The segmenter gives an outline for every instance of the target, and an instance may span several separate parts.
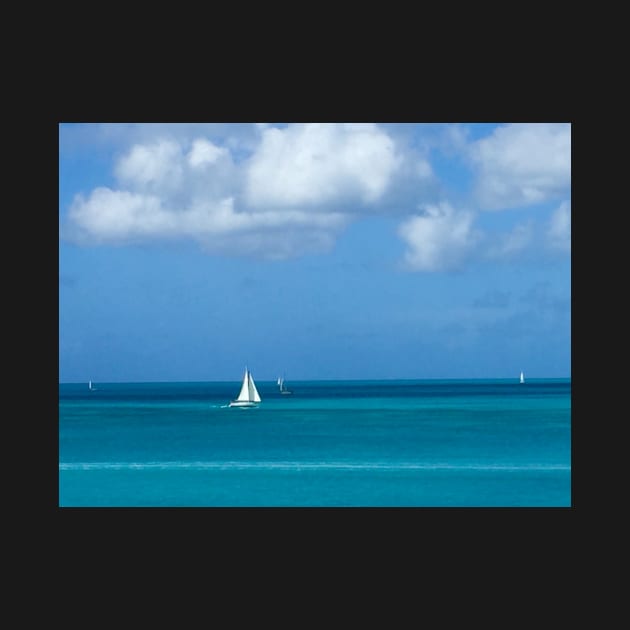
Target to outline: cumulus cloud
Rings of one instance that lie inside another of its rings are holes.
[[[399,229],[399,235],[406,243],[408,248],[405,254],[405,262],[408,269],[418,271],[439,271],[456,269],[462,264],[477,242],[479,234],[473,227],[474,216],[471,212],[454,210],[450,204],[443,202],[437,205],[426,206],[422,215],[413,217],[402,223]]]
[[[320,207],[353,199],[363,203],[375,202],[383,195],[398,164],[394,143],[389,136],[373,124],[338,124],[319,123],[292,125],[284,129],[272,128],[261,128],[261,145],[249,161],[246,176],[245,195],[248,203],[253,207],[290,207],[301,206]]]
[[[228,152],[225,148],[220,147],[209,141],[203,138],[199,138],[194,141],[191,149],[187,156],[187,159],[190,166],[194,168],[202,168],[208,165],[216,162],[219,158],[228,154]]]
[[[550,246],[554,249],[568,253],[571,249],[571,207],[569,201],[563,201],[553,214],[549,223],[547,235]]]
[[[125,191],[114,191],[108,188],[100,187],[94,190],[86,200],[82,195],[76,195],[69,211],[70,229],[65,232],[67,236],[81,242],[88,242],[92,240],[99,242],[128,240],[140,236],[162,235],[173,228],[172,213],[163,210],[160,197]]]
[[[538,203],[565,195],[570,188],[571,172],[571,126],[567,123],[521,123],[497,127],[490,136],[469,144],[468,155],[478,175],[476,194],[482,209],[493,210]]]
[[[185,164],[182,148],[179,143],[168,140],[160,140],[148,145],[134,145],[129,152],[120,159],[115,166],[114,173],[120,184],[137,191],[149,191],[158,194],[167,194],[178,189],[182,185]]]
[[[142,141],[137,141],[115,161],[113,172],[119,188],[98,187],[88,195],[77,195],[69,209],[61,236],[79,243],[125,242],[156,239],[193,238],[209,251],[228,251],[235,254],[250,253],[275,258],[328,249],[341,229],[351,221],[350,212],[358,213],[383,197],[403,159],[396,154],[394,141],[374,124],[297,124],[280,128],[260,123],[252,126],[259,144],[253,145],[246,160],[235,161],[229,142],[217,143],[204,136],[189,138],[181,131],[160,127],[161,134]],[[418,180],[432,177],[430,165],[419,158],[405,167]]]
[[[482,208],[505,207],[551,196],[571,179],[566,151],[569,141],[569,125],[509,125],[496,129],[491,136],[471,143],[469,129],[464,125],[434,126],[325,123],[274,125],[264,123],[248,125],[124,125],[119,133],[109,126],[97,126],[89,132],[109,144],[130,138],[127,148],[113,150],[115,183],[76,196],[61,221],[60,237],[78,243],[118,243],[191,238],[207,251],[272,258],[284,258],[331,249],[339,233],[352,221],[371,213],[401,217],[398,233],[406,247],[404,259],[409,271],[441,271],[455,269],[472,259],[507,259],[527,250],[542,233],[547,245],[561,251],[570,251],[570,203],[564,202],[542,232],[537,233],[528,222],[503,231],[485,234],[474,228],[475,214],[455,208],[443,200],[450,199],[447,180],[439,181],[429,160],[432,150],[450,156],[468,156],[477,171]],[[63,151],[79,151],[80,129],[71,127],[70,137],[59,143]],[[439,172],[445,165],[436,162]]]
[[[346,217],[338,212],[319,215],[296,210],[259,212],[235,212],[234,199],[230,197],[215,201],[197,201],[184,209],[175,209],[164,206],[160,198],[153,195],[112,190],[107,188],[96,188],[87,199],[78,194],[69,210],[70,230],[66,236],[78,242],[130,242],[144,240],[148,238],[158,239],[193,238],[210,250],[229,251],[233,241],[212,242],[215,236],[238,236],[237,243],[244,246],[253,244],[257,254],[264,254],[265,245],[276,245],[268,256],[273,258],[282,257],[282,252],[296,254],[296,248],[286,245],[278,249],[278,230],[308,230],[312,233],[305,241],[307,251],[318,245],[329,246],[329,240],[322,238],[322,234],[334,233],[345,225]]]

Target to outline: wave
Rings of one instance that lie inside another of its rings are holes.
[[[502,471],[571,471],[571,465],[530,463],[522,464],[486,464],[480,463],[460,464],[411,462],[403,463],[367,462],[317,462],[295,461],[260,461],[256,462],[234,461],[197,461],[193,462],[171,461],[155,461],[151,462],[59,462],[59,471],[92,470],[271,470],[290,471],[313,470],[371,470],[394,471],[417,470],[455,470]]]

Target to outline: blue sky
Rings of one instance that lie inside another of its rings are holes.
[[[571,127],[569,123],[434,124],[384,123],[60,124],[59,125],[59,378],[61,382],[181,381],[239,380],[247,363],[257,380],[287,379],[454,378],[517,378],[521,369],[531,378],[571,376]]]

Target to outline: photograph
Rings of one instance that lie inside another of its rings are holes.
[[[79,122],[58,121],[59,186],[58,297],[58,508],[572,508],[571,165],[573,123],[564,121],[322,122]]]

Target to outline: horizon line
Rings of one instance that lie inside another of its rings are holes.
[[[335,381],[356,382],[361,382],[372,381],[376,382],[389,381],[416,381],[471,380],[505,380],[510,381],[512,380],[519,381],[519,375],[512,377],[496,377],[492,376],[484,377],[433,377],[399,378],[392,377],[382,378],[322,378],[290,379],[290,383],[311,382],[331,382]],[[164,383],[227,383],[240,382],[242,378],[237,378],[226,380],[186,380],[182,379],[170,380],[139,380],[123,381],[119,380],[111,381],[99,381],[91,380],[92,384],[133,384]],[[534,380],[571,379],[571,375],[564,376],[545,376],[529,377],[524,381]],[[90,382],[90,379],[78,381],[58,381],[58,385],[84,384]],[[278,377],[274,377],[270,379],[255,379],[260,383],[276,383]]]

